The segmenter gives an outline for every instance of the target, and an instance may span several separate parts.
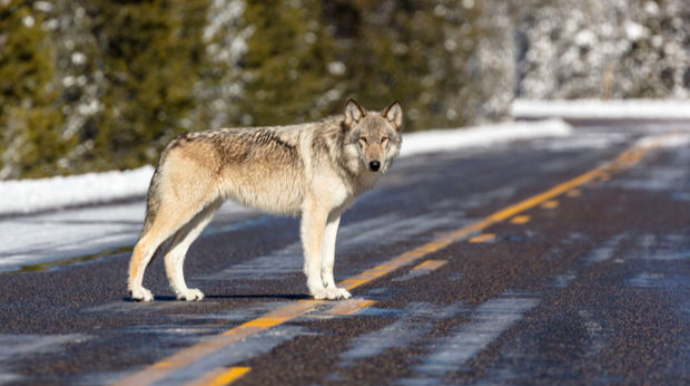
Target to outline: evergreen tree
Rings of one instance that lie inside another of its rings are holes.
[[[55,53],[46,32],[42,28],[44,17],[33,9],[33,2],[14,0],[3,4],[0,9],[0,128],[2,126],[0,148],[0,179],[27,177],[55,173],[59,155],[74,144],[61,136],[60,130],[61,118],[58,108],[59,97],[54,80],[55,67],[53,58]]]
[[[45,9],[48,19],[45,25],[50,32],[53,46],[56,50],[56,83],[60,85],[61,105],[60,110],[63,116],[62,136],[78,144],[70,148],[58,161],[59,174],[93,171],[93,155],[88,155],[93,149],[93,140],[98,129],[97,118],[103,107],[100,97],[103,93],[103,73],[97,66],[100,56],[96,39],[92,32],[94,21],[93,14],[87,13],[88,0],[57,0]]]
[[[514,12],[509,1],[499,0],[483,0],[481,4],[480,15],[478,22],[480,28],[483,32],[476,50],[481,74],[480,86],[484,92],[485,98],[482,98],[479,106],[470,106],[477,109],[478,120],[495,122],[508,116],[515,92],[515,64],[517,51],[516,47],[515,30],[512,18]]]
[[[103,111],[98,118],[92,155],[98,169],[129,168],[156,161],[159,149],[178,132],[198,128],[199,123],[188,120],[195,103],[194,87],[205,60],[204,46],[199,44],[206,20],[208,2],[204,0],[152,0],[141,2],[131,2],[115,0],[105,0],[89,4],[94,7],[91,11],[96,17],[93,29],[100,48],[100,59],[98,66],[104,77]]]
[[[326,14],[336,22],[338,41],[338,57],[347,67],[344,86],[345,94],[359,97],[366,106],[382,106],[394,98],[400,99],[406,110],[406,130],[420,130],[435,127],[459,126],[476,121],[475,107],[483,102],[484,97],[480,84],[481,72],[477,65],[476,48],[483,31],[477,21],[481,12],[479,2],[438,1],[434,2],[410,0],[398,2],[369,0],[332,3]]]
[[[202,122],[204,126],[214,129],[235,125],[241,121],[241,111],[239,103],[243,94],[242,70],[239,64],[247,51],[246,39],[254,32],[252,26],[246,26],[242,19],[247,5],[244,0],[214,0],[212,5],[208,8],[207,19],[203,34],[203,43],[207,56],[207,64],[201,73],[200,78],[196,86],[196,106],[192,116],[195,121]]]
[[[321,0],[295,0],[291,1],[265,0],[265,1],[248,2],[243,21],[251,28],[252,33],[247,42],[247,53],[240,63],[243,71],[244,93],[241,103],[242,116],[240,123],[262,126],[302,122],[318,118],[333,110],[333,102],[341,103],[340,98],[328,98],[327,93],[335,85],[335,80],[328,70],[328,64],[332,62],[333,51],[331,33],[321,24]]]

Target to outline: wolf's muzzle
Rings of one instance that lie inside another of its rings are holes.
[[[381,165],[382,164],[378,161],[376,160],[369,162],[369,167],[371,171],[376,172],[380,169]]]

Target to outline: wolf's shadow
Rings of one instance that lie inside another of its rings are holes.
[[[310,296],[305,294],[247,294],[243,295],[208,295],[203,298],[206,299],[254,299],[277,300],[291,300],[295,301],[300,300],[309,300],[314,299]],[[179,301],[175,296],[155,296],[154,301],[167,302]],[[138,302],[129,297],[126,297],[121,299],[123,302],[138,303]],[[197,302],[190,302],[191,305]]]

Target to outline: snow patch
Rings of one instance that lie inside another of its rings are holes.
[[[670,148],[687,147],[690,143],[690,133],[682,133],[673,133],[659,137],[660,136],[646,136],[641,138],[636,142],[636,146],[641,147],[653,147]]]
[[[514,122],[457,130],[438,130],[406,134],[403,138],[401,153],[402,157],[431,152],[448,151],[464,148],[491,147],[498,144],[521,140],[550,137],[565,137],[571,135],[572,129],[569,125],[561,120],[552,119],[538,122]]]
[[[586,30],[582,30],[575,35],[575,43],[579,46],[592,46],[597,43],[597,37],[592,31]]]
[[[625,31],[628,39],[629,40],[634,42],[639,40],[648,36],[648,29],[642,25],[638,23],[631,21],[627,21],[624,26]]]
[[[595,119],[690,119],[690,100],[615,100],[609,101],[591,100],[517,100],[513,102],[511,109],[512,116],[519,118],[525,118],[530,119],[534,118]]]
[[[30,180],[6,181],[0,183],[0,211],[0,215],[28,213],[71,206],[109,202],[129,198],[145,196],[154,170],[150,165],[133,170],[98,173],[91,173],[73,176]]]

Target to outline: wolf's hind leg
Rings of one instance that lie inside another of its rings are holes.
[[[178,212],[167,208],[163,208],[157,214],[150,229],[142,236],[135,246],[132,257],[130,261],[129,276],[129,290],[133,299],[141,301],[153,301],[153,296],[150,291],[143,287],[143,281],[145,270],[150,263],[158,248],[179,229],[194,216],[195,212],[190,208]]]
[[[147,220],[151,225],[145,229],[135,247],[130,261],[128,286],[133,300],[149,301],[153,300],[152,293],[143,287],[144,272],[160,245],[193,218],[204,206],[202,199],[191,200],[185,206],[184,201],[175,201],[169,198],[161,201],[160,208],[154,213],[147,214]]]
[[[198,289],[189,289],[186,284],[183,271],[184,261],[188,250],[191,245],[203,231],[212,219],[215,212],[222,204],[222,200],[218,200],[209,205],[176,233],[165,256],[165,261],[166,273],[172,288],[175,292],[179,300],[188,300],[186,301],[201,300],[204,298],[204,294]]]
[[[334,267],[336,238],[340,220],[340,213],[330,215],[324,231],[324,233],[321,274],[324,286],[327,292],[327,297],[330,299],[346,299],[351,298],[352,295],[344,288],[338,288],[335,283],[333,271]]]

